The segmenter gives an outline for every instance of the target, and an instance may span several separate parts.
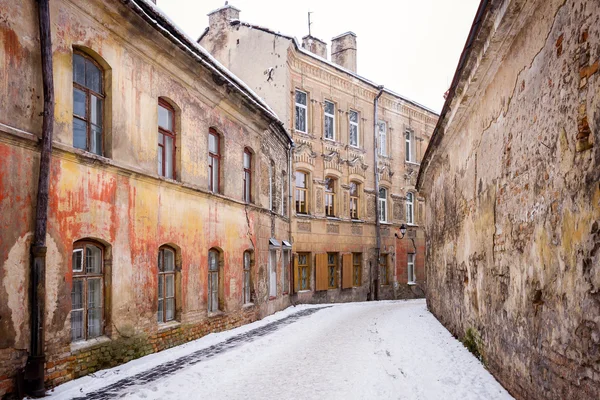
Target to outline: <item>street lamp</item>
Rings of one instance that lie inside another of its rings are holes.
[[[402,236],[400,238],[397,233],[395,233],[395,237],[399,239],[403,239],[404,235],[405,236],[407,229],[406,225],[404,224],[402,224],[400,228],[400,232]]]

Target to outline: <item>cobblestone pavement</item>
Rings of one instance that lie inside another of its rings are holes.
[[[237,335],[222,342],[189,354],[175,360],[164,363],[148,370],[127,378],[125,378],[94,392],[88,393],[84,396],[73,398],[80,400],[88,399],[95,400],[99,400],[119,398],[125,397],[132,392],[138,387],[146,385],[156,380],[165,378],[188,367],[223,353],[247,343],[250,343],[260,338],[270,334],[287,325],[291,324],[302,318],[328,307],[313,308],[306,309],[242,334]]]

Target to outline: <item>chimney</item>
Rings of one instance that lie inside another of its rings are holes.
[[[356,73],[357,69],[357,57],[356,34],[352,32],[347,32],[332,38],[331,61],[351,71]]]
[[[228,1],[226,1],[224,6],[212,11],[206,15],[210,16],[209,17],[209,29],[220,30],[228,26],[231,20],[238,20],[239,18],[240,10],[235,7],[228,4]]]
[[[323,41],[310,35],[307,35],[302,38],[302,47],[307,50],[316,55],[322,58],[327,59],[327,44]]]

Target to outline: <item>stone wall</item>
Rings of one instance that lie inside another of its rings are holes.
[[[486,366],[517,399],[585,399],[600,398],[600,152],[600,5],[597,1],[569,0],[527,1],[501,0],[489,2],[462,69],[458,74],[418,180],[426,201],[428,307],[451,332],[473,344]]]

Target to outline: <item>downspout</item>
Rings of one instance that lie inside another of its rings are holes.
[[[45,298],[46,238],[48,210],[50,166],[53,136],[54,114],[54,95],[52,49],[49,4],[49,0],[38,0],[40,40],[44,102],[41,149],[39,171],[38,190],[36,202],[36,213],[34,239],[31,246],[30,285],[30,300],[31,304],[30,319],[31,336],[30,341],[30,349],[25,371],[25,389],[28,394],[35,397],[41,397],[45,395],[44,381],[45,345]]]
[[[288,239],[293,248],[292,237],[292,183],[292,155],[295,147],[295,143],[293,141],[288,148],[288,212],[289,226]],[[294,261],[293,252],[291,248],[290,253],[291,258],[290,263],[291,270],[289,274],[290,278],[290,293],[295,294],[295,288]]]
[[[379,91],[374,100],[374,167],[375,189],[375,196],[376,242],[376,259],[374,279],[374,299],[379,301],[379,278],[380,268],[379,268],[381,244],[381,231],[379,201],[379,193],[378,150],[379,152],[378,143],[378,101],[383,93],[384,87],[382,86],[378,86]]]

